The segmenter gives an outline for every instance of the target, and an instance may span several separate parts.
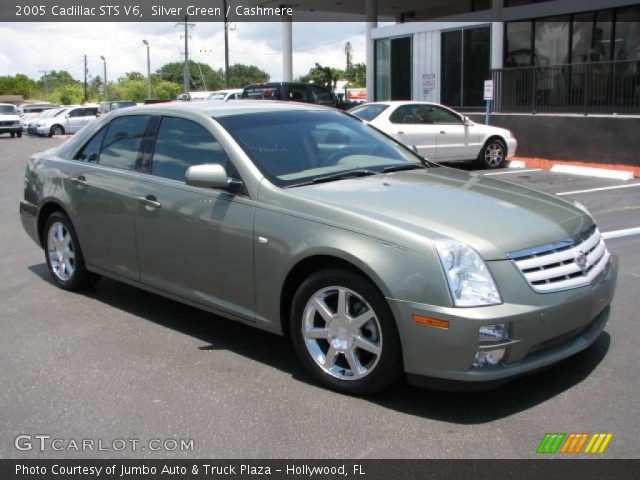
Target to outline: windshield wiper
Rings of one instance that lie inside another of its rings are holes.
[[[380,172],[364,169],[356,169],[335,174],[316,178],[310,181],[293,185],[290,185],[290,187],[297,187],[328,182],[345,179],[361,177],[366,176],[375,175]]]
[[[424,165],[420,164],[403,164],[399,165],[396,165],[387,167],[382,170],[383,173],[386,173],[402,171],[418,169],[422,169],[426,168]]]

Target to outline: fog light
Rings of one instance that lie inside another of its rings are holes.
[[[508,339],[509,337],[507,328],[505,324],[496,324],[494,325],[487,325],[479,327],[479,342],[500,342]]]
[[[505,354],[506,349],[502,348],[501,349],[482,351],[477,352],[472,365],[474,367],[481,367],[492,366],[496,365],[501,361]]]

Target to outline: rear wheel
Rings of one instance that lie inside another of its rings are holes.
[[[14,138],[15,137],[15,133],[13,132],[11,132],[10,135],[11,138]]]
[[[22,138],[22,132],[17,132],[17,136],[18,138]]]
[[[503,167],[505,163],[507,154],[507,148],[505,144],[501,139],[494,138],[487,141],[480,152],[477,160],[483,168],[490,168],[490,169]]]
[[[391,312],[384,298],[373,284],[364,277],[345,270],[326,270],[315,273],[304,282],[295,294],[291,312],[291,334],[296,351],[306,369],[321,383],[338,391],[355,394],[367,394],[382,390],[397,380],[402,371],[399,338]]]
[[[74,229],[68,217],[60,211],[56,211],[49,216],[44,227],[45,237],[44,242],[46,262],[51,276],[55,284],[66,290],[83,290],[95,284],[101,278],[86,269],[80,246]]]

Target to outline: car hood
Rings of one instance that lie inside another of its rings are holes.
[[[471,245],[487,260],[504,260],[508,253],[566,239],[583,231],[593,225],[591,217],[565,200],[537,191],[474,173],[469,173],[444,167],[437,167],[426,170],[401,172],[349,179],[288,189],[290,194],[348,213],[354,224],[342,226],[361,230],[389,241],[395,240],[388,236],[399,228],[409,234],[405,239],[415,235],[425,238],[450,237]],[[410,247],[404,240],[395,242]]]

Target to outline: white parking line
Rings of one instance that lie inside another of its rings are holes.
[[[516,169],[509,171],[505,171],[489,173],[486,173],[483,175],[488,176],[502,175],[509,174],[516,174],[528,172],[533,172],[543,170],[538,168],[536,169],[528,169],[524,170],[520,169]]]
[[[618,238],[636,235],[640,235],[640,227],[635,227],[637,228],[632,228],[613,231],[607,232],[602,233],[602,237],[605,239],[609,239]]]
[[[640,183],[633,183],[635,184],[621,185],[613,186],[582,190],[572,191],[557,193],[556,195],[562,196],[567,195],[586,193],[601,191],[628,188],[636,187],[640,186]]]

